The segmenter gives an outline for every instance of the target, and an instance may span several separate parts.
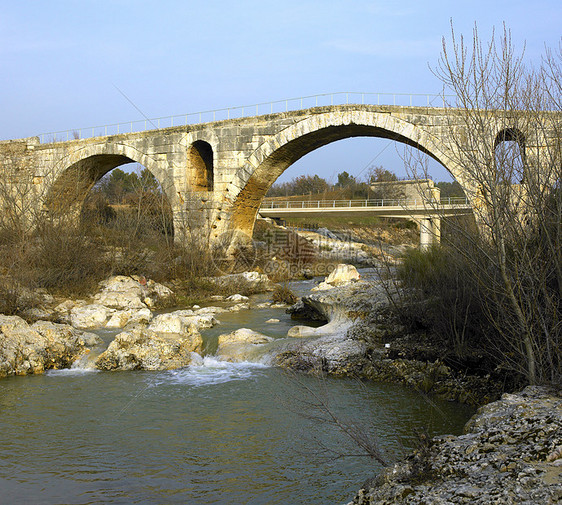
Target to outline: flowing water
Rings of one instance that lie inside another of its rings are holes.
[[[361,423],[376,436],[389,459],[400,457],[415,445],[414,430],[427,429],[430,434],[459,433],[473,410],[426,397],[396,385],[362,384],[346,379],[317,379],[306,376],[292,376],[258,363],[227,363],[207,355],[198,365],[167,372],[97,372],[81,368],[49,372],[43,376],[14,377],[0,380],[0,503],[13,504],[157,504],[324,504],[349,502],[360,485],[381,467],[366,457],[337,457],[347,453],[356,454],[357,450],[334,426],[310,418],[324,413],[315,404],[326,401],[340,417],[354,423]],[[245,326],[281,339],[293,323],[281,308],[219,314],[222,325],[207,332],[210,349],[217,335]],[[264,322],[277,317],[279,324]]]

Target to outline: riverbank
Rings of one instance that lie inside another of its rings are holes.
[[[349,505],[452,503],[450,504],[553,504],[562,502],[562,391],[539,387],[528,387],[519,393],[503,395],[501,399],[480,408],[465,427],[465,434],[457,437],[451,435],[441,436],[428,440],[403,461],[386,469],[364,486]]]
[[[425,333],[409,333],[396,316],[390,291],[397,288],[377,279],[349,281],[312,292],[302,297],[300,301],[289,309],[293,317],[297,319],[325,321],[327,325],[314,329],[305,329],[299,334],[298,327],[292,330],[293,335],[308,337],[288,347],[275,358],[274,363],[282,367],[308,373],[324,373],[373,381],[402,384],[422,394],[430,394],[446,400],[480,406],[496,399],[506,390],[506,380],[501,370],[491,370],[474,364],[482,364],[482,357],[476,353],[461,360]]]
[[[421,435],[418,449],[400,462],[382,471],[363,486],[354,499],[352,505],[449,503],[552,504],[562,501],[562,391],[530,386],[518,393],[501,393],[513,387],[503,371],[490,368],[490,361],[481,351],[460,358],[451,356],[438,340],[423,334],[408,333],[395,316],[388,286],[376,281],[364,282],[358,281],[307,295],[289,310],[296,316],[324,318],[329,325],[340,327],[339,336],[321,336],[322,328],[317,329],[320,338],[288,349],[277,357],[277,364],[301,371],[359,378],[377,382],[398,383],[426,395],[481,407],[465,428],[465,435],[457,437],[448,435],[432,438]]]

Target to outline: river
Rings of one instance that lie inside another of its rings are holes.
[[[49,372],[45,375],[6,378],[0,381],[0,504],[156,504],[324,504],[349,502],[360,485],[380,468],[379,464],[365,457],[334,457],[358,451],[339,430],[328,424],[312,420],[309,415],[322,414],[314,405],[315,397],[327,402],[340,417],[363,425],[378,436],[380,446],[390,458],[399,458],[416,445],[414,430],[428,429],[429,434],[458,433],[474,410],[466,407],[429,398],[399,386],[357,382],[352,380],[289,375],[280,370],[257,363],[226,363],[207,355],[199,365],[168,372],[98,372],[81,368]],[[222,324],[204,333],[210,350],[217,335],[246,326],[280,339],[293,323],[281,308],[218,314]],[[265,323],[270,318],[280,319],[278,324]],[[324,455],[322,447],[335,451]]]

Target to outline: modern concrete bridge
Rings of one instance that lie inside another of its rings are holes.
[[[77,138],[59,142],[60,135],[44,143],[37,137],[0,142],[0,181],[22,197],[35,210],[48,213],[78,212],[88,191],[107,172],[125,163],[138,162],[151,171],[160,183],[172,207],[176,236],[181,236],[183,230],[196,228],[212,242],[220,240],[235,232],[251,237],[256,216],[267,191],[282,173],[296,160],[322,146],[341,139],[361,136],[386,138],[417,148],[445,166],[462,187],[472,203],[478,189],[457,161],[463,153],[456,152],[450,135],[457,135],[461,142],[466,133],[455,109],[426,106],[377,105],[357,103],[344,103],[220,120],[140,131],[99,135],[100,130],[92,129],[93,138]],[[524,139],[525,161],[532,166],[546,140],[534,132],[522,132],[516,140]],[[498,123],[498,128],[489,130],[491,138],[505,138],[505,125]],[[75,136],[82,136],[84,131],[75,131]]]
[[[374,199],[352,200],[310,200],[306,201],[284,200],[270,200],[264,201],[259,210],[259,215],[263,217],[279,218],[327,216],[338,216],[343,217],[363,215],[402,219],[411,219],[420,225],[420,247],[425,248],[436,242],[440,241],[442,218],[471,214],[472,208],[466,198],[447,198],[440,201],[428,201],[421,199]]]

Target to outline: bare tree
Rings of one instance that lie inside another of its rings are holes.
[[[526,67],[523,53],[517,54],[512,43],[510,33],[505,27],[499,39],[493,34],[489,43],[483,43],[475,27],[470,43],[452,31],[450,43],[443,39],[443,50],[435,72],[444,84],[444,96],[455,94],[457,102],[447,104],[450,130],[447,165],[455,167],[472,205],[480,234],[476,236],[459,227],[455,229],[456,236],[465,238],[449,244],[469,267],[479,289],[488,320],[499,340],[488,343],[501,351],[503,359],[514,369],[524,374],[530,383],[560,380],[562,323],[561,319],[562,268],[561,227],[562,195],[560,184],[562,180],[561,146],[562,134],[561,51],[548,51],[540,65],[535,68]],[[410,169],[418,177],[427,177],[427,170],[418,163],[410,163]]]

